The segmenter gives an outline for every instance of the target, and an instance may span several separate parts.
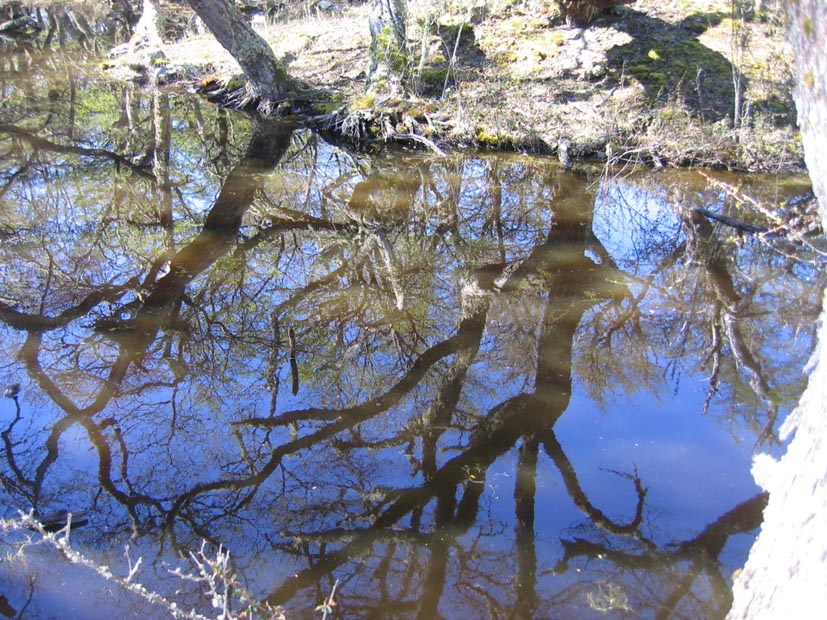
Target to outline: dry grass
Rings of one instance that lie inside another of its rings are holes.
[[[405,112],[427,108],[441,123],[406,127],[440,141],[495,148],[512,148],[540,152],[554,152],[560,139],[570,141],[572,155],[640,158],[650,162],[714,165],[755,170],[784,170],[802,167],[802,152],[796,135],[791,94],[792,58],[779,23],[732,20],[730,0],[643,0],[600,19],[587,29],[572,30],[556,22],[542,3],[490,0],[486,4],[464,0],[417,0],[410,5],[409,35],[412,41],[412,73],[421,53],[422,27],[428,15],[437,16],[440,30],[430,32],[425,49],[433,83],[401,109],[385,111],[396,125]],[[258,23],[257,28],[279,55],[287,59],[290,75],[311,85],[338,94],[338,100],[355,108],[366,108],[364,95],[369,39],[366,6],[350,6],[334,14],[306,14],[290,20]],[[231,57],[208,36],[202,36],[168,46],[165,51],[170,64],[187,67],[186,75],[227,77],[240,71]],[[741,73],[745,85],[741,127],[734,128],[733,66]],[[738,49],[734,34],[745,33],[746,49]],[[455,46],[458,23],[464,30],[459,46]]]

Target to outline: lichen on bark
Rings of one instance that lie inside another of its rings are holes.
[[[368,91],[384,89],[391,93],[395,93],[402,87],[409,64],[407,49],[407,9],[406,0],[373,0],[369,17],[369,24],[371,36],[370,52],[370,66],[368,76]]]
[[[259,109],[268,113],[273,107],[275,103],[284,97],[288,87],[287,71],[282,62],[278,60],[267,42],[255,32],[239,10],[227,0],[188,0],[189,4],[222,46],[236,59],[247,78],[247,88],[250,102],[257,102]]]

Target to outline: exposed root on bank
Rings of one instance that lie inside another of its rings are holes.
[[[278,100],[264,99],[249,89],[245,77],[237,75],[227,79],[223,79],[211,76],[204,79],[195,87],[195,92],[211,102],[224,107],[246,112],[256,112],[265,117],[303,116],[312,118],[320,102],[328,98],[327,94],[314,89],[300,82],[292,81],[286,85],[284,97]]]
[[[439,157],[447,156],[445,151],[432,139],[425,134],[434,135],[438,132],[431,119],[409,102],[397,101],[390,105],[381,104],[367,109],[357,110],[347,110],[346,106],[327,114],[314,116],[306,120],[308,125],[324,133],[330,134],[357,148],[364,149],[375,143],[392,143],[419,148],[425,147]]]

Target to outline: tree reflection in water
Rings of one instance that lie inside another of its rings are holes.
[[[170,588],[166,566],[202,539],[231,548],[239,574],[259,596],[303,618],[339,578],[338,608],[346,618],[721,617],[730,605],[728,575],[745,556],[722,557],[732,536],[757,529],[765,499],[750,485],[709,491],[726,510],[686,531],[674,527],[668,506],[655,499],[634,454],[623,455],[609,490],[593,485],[595,469],[558,435],[558,419],[582,415],[583,404],[623,417],[625,395],[643,395],[715,429],[720,422],[751,443],[775,441],[775,427],[803,389],[800,372],[812,343],[821,280],[809,265],[698,216],[693,207],[732,209],[705,181],[686,172],[605,180],[592,171],[560,172],[551,162],[524,157],[355,157],[298,128],[230,117],[183,100],[121,98],[123,117],[132,119],[104,147],[67,149],[57,119],[38,134],[7,122],[3,163],[3,377],[23,384],[15,417],[3,408],[3,502],[7,509],[87,509],[91,524],[73,534],[74,544],[96,549],[117,567],[126,531],[147,562],[148,578],[158,589]],[[689,398],[678,379],[706,391],[706,398]],[[675,472],[705,465],[675,457]]]

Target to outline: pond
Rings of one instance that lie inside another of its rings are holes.
[[[727,186],[769,204],[805,205],[811,196],[806,178],[604,168],[580,163],[568,171],[546,158],[469,152],[442,157],[400,150],[371,155],[350,152],[295,123],[250,118],[207,105],[194,96],[100,83],[93,70],[70,57],[7,54],[2,64],[0,118],[0,379],[8,397],[0,402],[2,508],[0,612],[28,617],[117,618],[222,617],[226,584],[233,614],[253,600],[282,611],[255,610],[260,617],[320,618],[334,588],[328,618],[721,618],[729,608],[732,573],[742,566],[760,523],[765,497],[749,475],[754,452],[778,450],[777,429],[802,392],[825,280],[806,246],[747,229],[772,226],[763,214],[725,192]],[[73,526],[52,539],[22,527],[18,513],[31,511],[53,531],[72,513]],[[738,220],[738,227],[708,217],[709,212]],[[137,583],[163,597],[147,601]]]

